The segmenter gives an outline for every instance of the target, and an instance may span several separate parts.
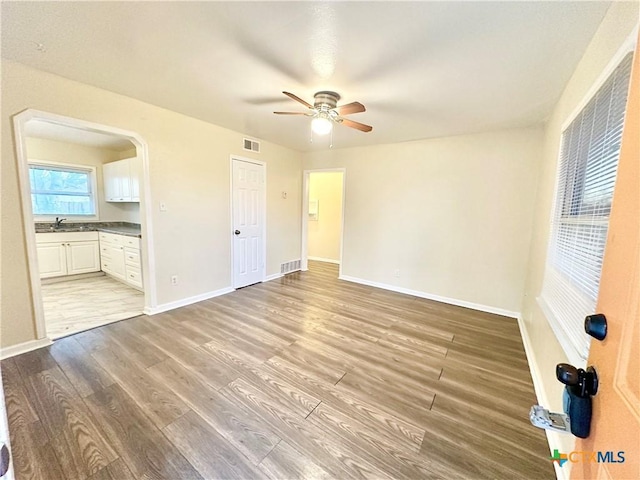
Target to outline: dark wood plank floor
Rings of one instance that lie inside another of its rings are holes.
[[[179,479],[428,478],[555,478],[544,433],[528,424],[528,408],[536,402],[516,320],[501,317],[337,280],[336,266],[311,262],[311,270],[152,317],[142,316],[58,340],[52,346],[2,361],[2,370],[17,479],[109,479],[150,478]]]

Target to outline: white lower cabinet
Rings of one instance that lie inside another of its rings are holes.
[[[100,258],[98,237],[97,232],[67,232],[65,233],[46,233],[36,234],[36,243],[40,278],[48,278],[94,272],[100,271]]]
[[[142,274],[140,256],[140,243],[139,238],[102,232],[99,234],[101,261],[101,267],[103,271],[117,279],[122,281],[139,290],[143,290]]]
[[[86,241],[84,242],[68,242],[66,251],[67,255],[67,274],[71,275],[76,274],[95,272],[100,271],[99,245],[97,241]]]
[[[46,243],[44,244],[37,244],[37,248],[38,262],[40,274],[40,278],[48,278],[52,277],[63,276],[67,274],[66,251],[66,247],[64,243]]]
[[[124,261],[124,247],[117,245],[105,245],[101,247],[102,258],[101,256],[101,267],[103,271],[121,280],[125,280]]]

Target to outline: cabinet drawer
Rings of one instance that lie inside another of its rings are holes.
[[[99,240],[104,243],[108,243],[118,245],[122,245],[124,244],[123,239],[124,237],[117,235],[104,232],[100,232],[99,235]]]
[[[127,247],[125,247],[125,263],[128,265],[140,267],[140,254],[139,250]]]
[[[131,284],[140,288],[144,287],[143,286],[142,281],[142,276],[140,271],[135,271],[128,269],[127,268],[127,273],[126,278],[127,282]]]
[[[111,267],[112,260],[108,257],[102,256],[101,259],[101,270],[107,273],[112,273],[113,271]]]
[[[140,250],[140,239],[136,237],[124,236],[122,237],[123,241],[123,244],[127,247],[128,247]]]

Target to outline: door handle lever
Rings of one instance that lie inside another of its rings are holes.
[[[234,233],[235,235],[239,235],[241,233],[240,230],[235,230]]]

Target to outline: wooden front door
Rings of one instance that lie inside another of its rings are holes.
[[[577,440],[575,450],[585,452],[602,452],[600,458],[583,456],[584,460],[573,465],[571,479],[640,479],[640,56],[636,47],[621,148],[617,179],[614,194],[598,299],[597,311],[606,315],[608,322],[608,335],[603,342],[592,340],[588,364],[596,368],[600,382],[599,391],[593,399],[593,415],[591,433],[587,440]]]

